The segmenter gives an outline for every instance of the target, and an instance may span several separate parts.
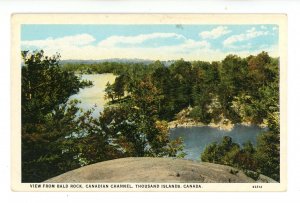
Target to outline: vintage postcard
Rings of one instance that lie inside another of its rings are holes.
[[[100,14],[13,14],[12,22],[12,190],[17,191],[193,191],[285,191],[287,183],[286,143],[287,139],[286,118],[287,18],[284,14]]]

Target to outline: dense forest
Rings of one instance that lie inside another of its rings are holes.
[[[183,143],[181,139],[171,140],[169,136],[168,122],[174,120],[179,112],[187,108],[191,109],[187,116],[191,119],[205,124],[229,121],[233,123],[239,123],[264,124],[268,126],[268,130],[259,136],[257,147],[248,142],[241,146],[232,142],[231,137],[224,137],[222,143],[213,143],[207,147],[201,156],[200,160],[234,166],[241,169],[254,178],[261,173],[279,181],[279,155],[279,59],[270,57],[266,52],[244,58],[234,55],[227,55],[224,60],[213,62],[177,60],[168,65],[160,61],[146,64],[140,63],[129,63],[107,62],[91,64],[68,64],[60,65],[59,56],[47,57],[41,50],[39,52],[22,52],[24,63],[22,67],[22,182],[39,182],[67,171],[89,164],[112,159],[131,156],[132,157],[154,156],[161,157],[184,157],[183,148]],[[109,104],[97,118],[91,116],[92,110],[85,112],[76,106],[79,101],[68,101],[69,96],[78,92],[80,88],[92,85],[90,81],[82,81],[77,73],[83,74],[106,73],[114,73],[117,77],[114,83],[106,86],[106,97],[110,100]]]

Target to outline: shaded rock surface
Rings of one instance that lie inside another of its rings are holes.
[[[133,158],[124,158],[101,162],[70,171],[50,179],[44,182],[61,183],[86,183],[105,182],[110,183],[121,182],[136,183],[140,182],[173,183],[239,183],[264,182],[277,182],[265,176],[262,176],[256,181],[245,175],[242,171],[229,166],[222,165],[204,162],[193,161],[189,160],[170,158],[137,157]]]

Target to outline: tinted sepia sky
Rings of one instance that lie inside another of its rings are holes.
[[[52,55],[58,52],[61,54],[61,59],[70,59],[91,60],[117,58],[164,60],[172,60],[182,58],[186,60],[204,60],[208,61],[221,60],[228,54],[236,54],[242,56],[247,56],[251,54],[256,54],[262,51],[267,51],[272,57],[278,57],[278,26],[269,24],[253,25],[179,25],[172,24],[160,25],[123,25],[40,25],[22,25],[21,34],[21,50],[32,50],[43,49],[47,55]]]

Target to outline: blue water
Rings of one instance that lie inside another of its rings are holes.
[[[187,154],[184,159],[200,160],[200,155],[204,150],[206,146],[214,142],[220,142],[224,136],[228,136],[232,137],[233,142],[237,143],[241,145],[249,140],[255,147],[256,144],[257,136],[262,132],[266,130],[257,126],[250,126],[236,125],[233,129],[229,131],[221,130],[217,128],[207,127],[209,126],[199,127],[179,127],[170,129],[170,133],[171,139],[175,139],[178,137],[182,137],[184,141],[185,148],[184,150]]]

